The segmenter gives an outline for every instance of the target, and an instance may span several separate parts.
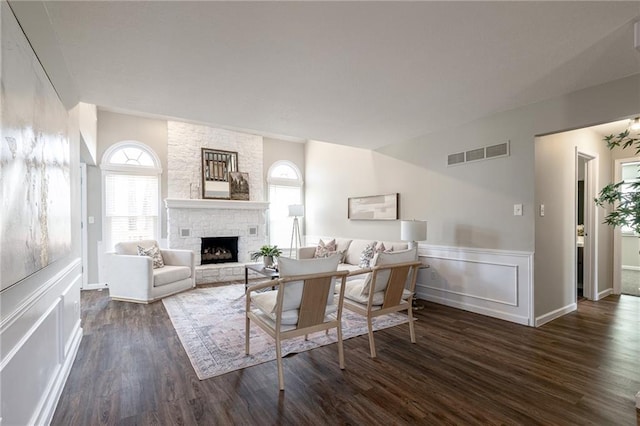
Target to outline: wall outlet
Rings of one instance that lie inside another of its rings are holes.
[[[542,218],[545,214],[545,206],[544,204],[540,204],[540,215]]]

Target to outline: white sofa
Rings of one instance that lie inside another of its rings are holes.
[[[146,248],[158,243],[152,240],[117,243],[114,252],[105,253],[105,270],[111,299],[117,300],[141,303],[149,303],[167,296],[195,287],[195,254],[189,250],[160,249],[165,267],[153,269],[153,262],[151,257],[138,255],[137,249],[138,245]]]
[[[323,242],[328,243],[330,240],[335,239],[336,245],[336,250],[343,253],[343,261],[339,265],[338,270],[347,270],[351,272],[361,269],[359,265],[362,252],[370,243],[375,243],[378,248],[382,242],[386,250],[399,251],[408,249],[408,243],[404,242],[378,241],[374,240],[335,238],[322,238]],[[298,259],[309,259],[314,257],[315,251],[317,246],[302,247],[298,251]],[[352,277],[348,277],[350,280]]]

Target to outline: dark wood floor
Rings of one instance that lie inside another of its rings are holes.
[[[107,291],[89,291],[82,294],[84,337],[52,422],[56,425],[139,424],[269,425],[274,424],[301,425],[334,424],[361,425],[443,424],[640,425],[640,414],[634,409],[634,396],[640,389],[640,298],[611,296],[599,302],[582,301],[577,311],[536,329],[425,302],[426,308],[417,312],[417,345],[410,344],[407,324],[376,333],[378,359],[370,360],[367,337],[363,336],[345,341],[346,371],[339,370],[335,344],[288,357],[284,361],[286,391],[279,393],[275,361],[203,381],[198,380],[161,302],[145,305],[109,301]]]

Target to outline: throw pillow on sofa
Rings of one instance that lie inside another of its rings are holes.
[[[325,258],[330,256],[336,252],[336,245],[335,238],[326,243],[321,239],[320,239],[315,251],[314,258]]]
[[[376,243],[374,242],[365,247],[361,254],[360,259],[359,267],[365,269],[363,268],[368,268],[370,267],[370,263],[373,257],[376,252],[375,247],[376,249]]]

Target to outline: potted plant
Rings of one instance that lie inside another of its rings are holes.
[[[612,206],[612,211],[605,218],[604,223],[614,227],[624,226],[628,226],[635,232],[640,234],[640,181],[628,184],[629,190],[624,191],[624,180],[616,183],[611,183],[605,186],[600,192],[599,196],[595,200],[596,204],[601,207]],[[640,133],[633,135],[630,130],[628,130],[616,135],[607,135],[604,140],[610,150],[620,146],[624,149],[630,147],[635,148],[636,154],[640,153]]]
[[[259,250],[251,253],[251,258],[254,262],[262,257],[263,261],[265,267],[273,267],[274,263],[274,259],[280,256],[283,252],[275,244],[274,246],[268,245],[263,245]]]

